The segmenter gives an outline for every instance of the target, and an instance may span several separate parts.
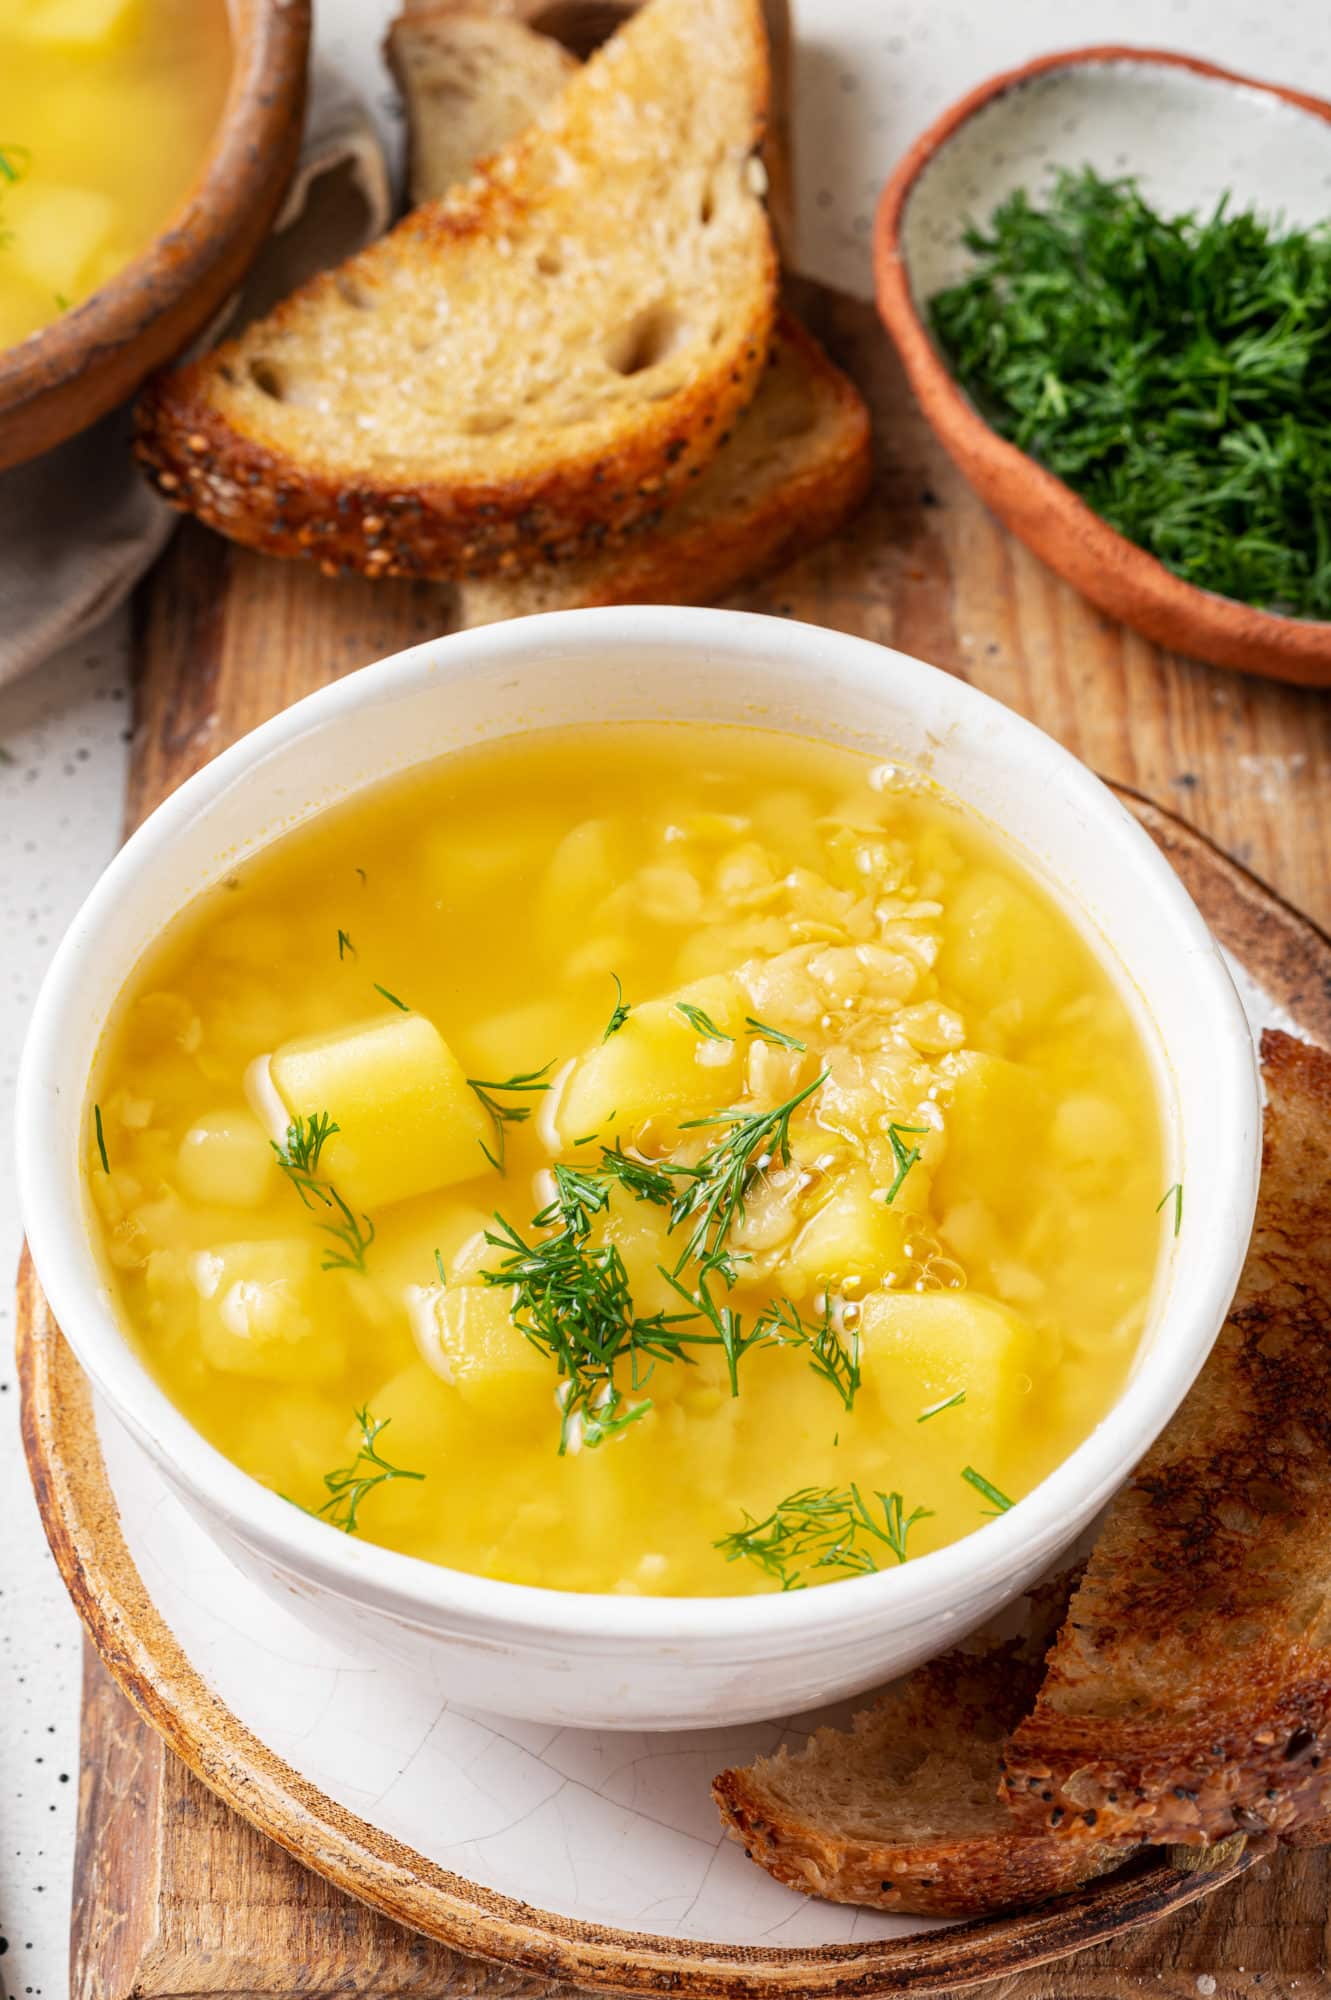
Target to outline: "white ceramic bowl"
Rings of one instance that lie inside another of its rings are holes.
[[[907,657],[825,629],[724,611],[635,608],[556,613],[430,642],[337,682],[255,731],[178,790],[129,841],[89,897],[59,949],[37,1004],[19,1080],[17,1119],[22,1209],[35,1264],[58,1322],[103,1397],[234,1561],[330,1636],[423,1663],[463,1704],[562,1724],[664,1728],[783,1715],[861,1689],[947,1645],[1046,1568],[1108,1498],[1183,1397],[1223,1321],[1250,1230],[1257,1182],[1260,1102],[1252,1042],[1234,989],[1200,916],[1147,836],[1094,777],[1035,728],[961,682]],[[85,1088],[103,1024],[139,956],[183,903],[271,837],[354,790],[463,744],[569,722],[658,717],[751,723],[840,742],[925,768],[1008,836],[1067,906],[1117,975],[1151,1045],[1166,1113],[1170,1179],[1186,1185],[1184,1226],[1164,1264],[1146,1338],[1129,1384],[1101,1424],[1038,1489],[966,1539],[891,1571],[784,1596],[662,1600],[546,1591],[438,1568],[332,1531],[264,1489],[211,1448],[162,1394],[123,1334],[91,1244]]]

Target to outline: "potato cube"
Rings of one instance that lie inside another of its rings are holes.
[[[184,1193],[195,1201],[229,1207],[254,1208],[263,1203],[273,1183],[278,1166],[269,1139],[250,1112],[239,1108],[207,1113],[188,1129],[181,1141],[177,1161],[178,1180]]]
[[[319,1169],[353,1208],[372,1210],[487,1171],[481,1142],[490,1143],[489,1124],[458,1063],[433,1024],[421,1015],[398,1013],[333,1033],[286,1044],[271,1058],[271,1080],[289,1116],[309,1118],[326,1112],[339,1128],[324,1147]]]
[[[1029,1209],[1029,1184],[1013,1163],[1041,1158],[1049,1116],[1047,1093],[1035,1071],[1002,1057],[968,1051],[947,1061],[948,1085],[943,1098],[944,1150],[933,1180],[942,1209],[964,1200],[981,1199],[1001,1221],[1025,1219]]]
[[[12,202],[12,239],[7,247],[10,259],[29,282],[47,292],[73,301],[96,283],[103,254],[114,237],[117,215],[111,198],[98,189],[51,183],[19,184]]]
[[[510,1289],[482,1284],[409,1287],[406,1304],[421,1357],[477,1413],[510,1427],[546,1420],[557,1432],[557,1372],[553,1360],[540,1352],[512,1322]]]
[[[938,967],[944,988],[956,989],[967,1011],[979,1016],[1001,1005],[1001,1019],[1018,1037],[1037,1028],[1076,987],[1080,971],[1075,947],[1067,927],[1041,899],[994,871],[979,869],[962,881],[946,907],[944,921],[945,944]]]
[[[192,1276],[199,1299],[199,1337],[206,1361],[222,1372],[271,1380],[293,1380],[338,1374],[345,1364],[345,1340],[315,1297],[315,1286],[321,1275],[315,1246],[294,1238],[233,1243],[195,1253]]]
[[[737,982],[724,974],[697,981],[668,997],[634,1006],[619,1031],[580,1058],[563,1091],[556,1122],[564,1146],[593,1132],[607,1138],[613,1130],[626,1130],[652,1117],[675,1122],[732,1104],[741,1087],[745,1052],[744,1001]],[[700,1010],[723,1039],[714,1038],[698,1020],[679,1010]]]
[[[903,1244],[910,1217],[888,1207],[880,1195],[874,1195],[867,1172],[855,1165],[836,1181],[833,1195],[805,1224],[779,1274],[782,1286],[803,1297],[827,1284],[837,1288],[848,1278],[857,1278],[866,1285],[876,1285],[894,1270],[904,1270]]]
[[[944,1400],[964,1391],[965,1402],[930,1422],[950,1422],[948,1436],[960,1450],[997,1452],[1023,1422],[1034,1382],[1041,1371],[1034,1331],[1012,1307],[970,1290],[927,1292],[876,1292],[864,1300],[860,1324],[863,1379],[885,1410],[904,1426]]]

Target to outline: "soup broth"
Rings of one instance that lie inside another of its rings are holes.
[[[467,750],[371,791],[279,839],[191,906],[142,963],[109,1028],[89,1104],[88,1181],[127,1326],[166,1391],[204,1435],[252,1476],[335,1527],[464,1571],[574,1590],[708,1595],[795,1588],[892,1566],[968,1534],[1029,1490],[1084,1438],[1120,1391],[1144,1327],[1162,1240],[1163,1141],[1148,1053],[1122,995],[1074,925],[982,823],[926,780],[841,749],[748,729],[653,723],[543,732]]]
[[[13,345],[87,298],[151,242],[186,195],[217,127],[229,82],[231,53],[225,0],[7,0],[0,12],[0,349]]]

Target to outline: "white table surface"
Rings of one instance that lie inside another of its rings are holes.
[[[876,190],[904,147],[950,100],[991,72],[1047,49],[1114,40],[1178,47],[1307,89],[1331,91],[1331,17],[1321,0],[1285,0],[1278,9],[1240,0],[968,0],[794,0],[799,49],[795,93],[800,265],[813,276],[867,294],[868,244]],[[12,1270],[19,1246],[9,1134],[17,1059],[30,1006],[54,943],[117,841],[127,755],[127,620],[123,616],[19,684],[0,691],[0,1227],[0,1270]],[[40,1532],[19,1445],[12,1349],[12,1295],[7,1277],[0,1291],[0,1979],[10,1995],[61,1996],[68,1991],[67,1946],[77,1783],[79,1632]],[[354,76],[391,132],[391,92],[375,51],[392,0],[317,0],[320,46]]]

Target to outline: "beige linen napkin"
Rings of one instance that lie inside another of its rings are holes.
[[[179,517],[151,491],[130,457],[131,413],[127,405],[46,455],[0,474],[0,683],[16,678],[98,623],[118,606],[158,555]],[[259,313],[316,270],[341,259],[384,230],[392,214],[388,171],[368,111],[338,71],[316,67],[301,162],[274,232],[237,298],[230,303],[201,344],[208,345],[231,318]]]

